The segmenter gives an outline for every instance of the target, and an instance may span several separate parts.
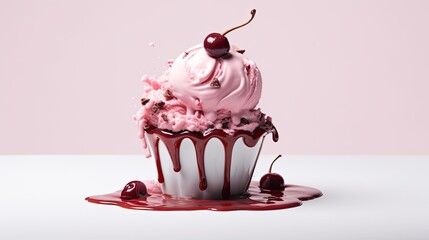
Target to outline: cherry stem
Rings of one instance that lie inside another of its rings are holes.
[[[230,32],[234,30],[242,27],[250,23],[253,19],[256,13],[256,9],[252,9],[250,13],[251,15],[250,21],[249,19],[246,23],[245,23],[236,27],[230,29],[224,32],[222,35],[225,35]]]
[[[278,155],[271,164],[269,169],[269,173],[273,172],[272,171],[272,167],[275,161],[281,157],[282,157],[282,155]]]

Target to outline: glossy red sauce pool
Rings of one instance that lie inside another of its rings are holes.
[[[121,191],[117,191],[112,193],[87,197],[86,200],[93,203],[110,205],[114,205],[125,208],[137,210],[172,211],[206,210],[221,211],[246,210],[270,210],[285,209],[300,206],[303,201],[314,199],[322,196],[322,192],[317,189],[309,187],[296,185],[286,185],[285,191],[271,191],[261,190],[258,186],[258,182],[252,181],[249,187],[247,194],[233,199],[221,200],[207,200],[191,198],[178,198],[163,194],[159,183],[152,180],[143,181],[147,187],[149,196],[130,200],[124,200],[120,198]]]

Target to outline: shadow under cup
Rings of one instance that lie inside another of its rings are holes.
[[[202,199],[226,199],[245,194],[248,188],[267,132],[259,128],[253,132],[241,131],[235,131],[232,135],[228,134],[221,130],[214,130],[207,134],[192,132],[188,132],[174,133],[155,128],[145,129],[146,140],[149,146],[151,153],[155,160],[158,173],[158,181],[160,182],[163,193],[177,197],[190,197]]]

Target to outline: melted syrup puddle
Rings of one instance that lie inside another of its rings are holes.
[[[163,194],[161,190],[160,186],[157,182],[150,180],[144,181],[150,196],[147,197],[129,200],[123,200],[120,198],[121,190],[108,194],[87,197],[86,200],[93,203],[110,205],[114,205],[125,208],[137,210],[175,211],[180,210],[186,211],[191,210],[233,211],[234,210],[270,210],[285,209],[300,206],[302,201],[309,200],[322,196],[321,191],[310,187],[295,185],[286,185],[285,191],[262,191],[258,186],[258,182],[252,181],[249,187],[247,195],[227,200],[207,200],[191,198],[178,198]]]

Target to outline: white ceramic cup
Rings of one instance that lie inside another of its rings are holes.
[[[195,147],[192,141],[187,138],[183,139],[180,146],[180,159],[181,169],[178,173],[174,171],[171,157],[162,139],[159,140],[159,154],[164,181],[161,185],[163,193],[178,197],[190,197],[202,199],[222,199],[222,193],[224,185],[225,152],[223,144],[218,138],[214,137],[207,142],[204,157],[204,163],[207,182],[207,188],[201,191],[199,187],[200,182]],[[246,193],[254,171],[265,136],[265,134],[259,138],[257,144],[253,147],[248,147],[244,142],[242,137],[238,138],[233,147],[230,174],[230,196],[236,196]],[[150,148],[151,153],[155,153],[152,148],[152,144],[148,144]],[[151,141],[147,137],[146,141]]]

